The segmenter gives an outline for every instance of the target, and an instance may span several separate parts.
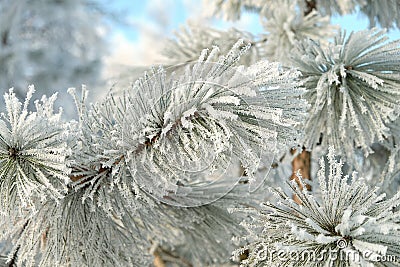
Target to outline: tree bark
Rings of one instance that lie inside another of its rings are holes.
[[[312,12],[312,11],[317,9],[317,4],[315,0],[305,0],[306,8],[304,11],[304,16],[306,16]]]
[[[311,180],[311,152],[305,150],[304,146],[303,151],[293,159],[292,164],[292,174],[290,178],[292,180],[294,179],[297,183],[298,184],[300,189],[303,189],[303,187],[300,183],[299,179],[297,176],[297,172],[299,171],[304,181],[305,180]],[[296,194],[295,195],[294,193],[293,198],[296,203],[301,204],[300,200]],[[310,185],[305,183],[305,185],[306,189],[310,191],[311,190],[311,186]],[[292,155],[296,153],[296,149],[291,149],[291,153]]]
[[[1,42],[3,46],[7,46],[8,45],[9,35],[9,30],[5,30],[7,31],[3,32],[1,39]]]
[[[153,263],[155,267],[166,267],[166,266],[163,260],[160,255],[156,250],[153,254],[154,255],[154,259]]]

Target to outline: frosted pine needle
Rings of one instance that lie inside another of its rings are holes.
[[[316,6],[320,13],[324,15],[335,15],[339,14],[341,15],[353,13],[356,9],[357,5],[365,5],[365,0],[316,0]],[[307,0],[307,2],[312,2],[311,0],[309,1]]]
[[[298,133],[295,127],[304,116],[304,101],[298,99],[303,92],[297,79],[299,73],[294,70],[283,70],[278,63],[261,62],[249,67],[234,67],[249,45],[240,41],[226,56],[219,57],[217,47],[210,51],[204,50],[198,62],[180,67],[174,75],[162,68],[153,70],[120,96],[109,95],[103,102],[89,106],[85,102],[87,91],[83,89],[81,101],[71,88],[79,111],[79,122],[69,124],[75,139],[69,142],[73,151],[70,157],[72,172],[71,194],[80,195],[79,209],[88,207],[100,213],[99,218],[104,214],[117,220],[134,236],[140,236],[146,241],[157,242],[163,247],[171,250],[178,249],[194,262],[221,262],[228,256],[229,242],[222,243],[220,238],[210,238],[216,230],[230,237],[242,228],[224,210],[226,203],[237,201],[225,195],[236,183],[240,174],[224,167],[237,163],[234,159],[241,159],[251,178],[257,170],[255,165],[260,164],[260,154],[265,146],[264,142],[276,138],[283,147]],[[172,207],[161,202],[172,199],[179,199],[173,204],[187,206],[186,188],[201,205],[203,199],[214,201],[216,196],[224,198],[217,202],[206,206],[186,208]],[[222,167],[222,173],[227,175],[226,183],[214,181],[215,176],[204,175],[204,171],[211,172]],[[207,183],[213,181],[212,185],[202,192],[190,192],[192,183],[200,181]],[[200,245],[206,239],[213,251],[208,253],[210,259],[201,259],[206,249]],[[138,255],[148,256],[149,251],[145,248],[131,251]],[[49,239],[52,243],[48,253],[53,253],[58,241]],[[196,239],[196,245],[184,246],[192,241]],[[290,102],[297,108],[291,110]],[[71,246],[67,239],[66,246]]]
[[[342,174],[343,163],[336,160],[332,147],[328,155],[328,169],[325,169],[325,162],[321,158],[318,178],[321,194],[320,198],[313,197],[312,192],[301,190],[296,183],[288,183],[292,193],[297,195],[301,201],[301,206],[292,200],[292,195],[288,195],[281,189],[270,189],[279,200],[277,204],[265,203],[256,215],[251,215],[253,219],[250,223],[243,223],[248,230],[247,238],[251,243],[246,247],[250,252],[249,258],[242,262],[242,266],[359,266],[376,266],[371,264],[376,263],[379,258],[391,256],[391,261],[379,262],[379,266],[399,266],[400,248],[400,223],[399,219],[400,211],[396,209],[400,204],[400,192],[390,199],[385,200],[385,196],[377,194],[378,188],[369,188],[361,178],[357,178],[355,172],[350,176]],[[243,249],[236,251],[240,254]]]
[[[260,164],[260,155],[266,151],[273,152],[276,144],[272,140],[278,140],[279,145],[283,145],[297,134],[295,127],[304,117],[305,102],[298,98],[304,92],[297,81],[298,72],[281,68],[279,64],[262,61],[249,67],[235,67],[235,64],[249,47],[239,40],[226,56],[218,56],[218,48],[203,51],[198,62],[182,66],[180,71],[184,75],[170,74],[162,68],[153,71],[138,81],[123,101],[127,107],[124,124],[124,147],[129,148],[125,158],[129,160],[131,170],[140,185],[148,188],[162,196],[168,191],[174,191],[177,183],[203,182],[204,177],[214,177],[221,169],[224,173],[232,161],[239,159],[251,179]],[[293,100],[291,107],[296,104],[297,109],[288,110],[287,104]],[[238,175],[225,172],[225,177]],[[273,144],[270,149],[266,149],[268,143]]]
[[[35,101],[36,111],[28,112],[28,106],[35,89],[31,85],[24,103],[19,101],[12,89],[4,96],[7,112],[0,120],[0,212],[11,213],[17,208],[34,208],[35,202],[51,197],[56,200],[62,198],[65,187],[69,180],[68,175],[69,171],[66,165],[66,157],[69,153],[65,140],[66,132],[60,120],[61,113],[53,113],[53,104],[57,95],[48,98],[42,97],[41,101]]]
[[[306,15],[296,6],[296,1],[285,0],[283,1],[278,1],[266,9],[262,22],[263,22],[263,26],[268,33],[267,37],[267,41],[264,48],[265,50],[265,56],[270,60],[275,60],[285,64],[289,62],[290,51],[295,45],[297,41],[305,40],[309,38],[322,41],[320,43],[327,43],[328,38],[333,37],[337,28],[329,24],[329,17],[323,17],[315,10]]]
[[[400,41],[387,42],[387,38],[384,31],[373,29],[351,33],[347,38],[345,33],[341,33],[329,47],[324,49],[316,42],[310,40],[300,44],[294,52],[292,62],[301,71],[304,84],[308,91],[305,96],[311,105],[310,113],[305,130],[306,135],[305,146],[311,150],[322,139],[322,144],[326,146],[334,146],[340,154],[347,156],[348,160],[353,160],[352,155],[355,147],[360,147],[366,155],[371,152],[370,145],[376,141],[381,141],[391,134],[387,124],[399,116],[398,106],[400,102],[400,59],[399,55],[400,49]]]
[[[102,209],[98,209],[88,202],[82,203],[82,191],[68,193],[58,204],[51,200],[45,202],[34,216],[27,216],[14,228],[13,239],[13,248],[8,257],[13,258],[18,266],[26,266],[30,267],[37,266],[116,266],[120,267],[129,266],[148,266],[151,261],[151,256],[147,249],[149,245],[146,240],[135,231],[129,231],[117,218],[107,215]],[[131,220],[130,224],[134,225],[135,221]]]
[[[360,11],[365,14],[368,18],[370,22],[370,27],[374,27],[378,24],[383,28],[391,29],[392,28],[400,28],[400,6],[398,1],[396,0],[377,1],[373,0],[364,0],[364,5],[362,5]]]
[[[220,50],[218,51],[220,55],[224,55],[229,51],[239,38],[244,39],[246,43],[252,43],[252,45],[248,52],[241,56],[239,62],[245,65],[249,65],[256,62],[264,55],[263,42],[266,41],[262,38],[257,38],[249,33],[232,28],[225,31],[215,29],[198,24],[192,23],[188,23],[186,27],[181,27],[175,34],[174,39],[168,39],[163,50],[163,54],[168,58],[168,62],[173,63],[191,62],[197,60],[202,50],[214,46],[218,46]]]
[[[236,20],[240,19],[242,11],[245,10],[258,11],[258,12],[262,9],[265,4],[271,2],[271,0],[206,0],[204,4],[209,10],[207,11],[213,15],[217,14],[222,15],[224,19],[229,20]]]

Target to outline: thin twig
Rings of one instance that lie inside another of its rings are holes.
[[[161,256],[157,250],[152,254],[154,255],[154,259],[153,263],[155,267],[166,267],[166,266]]]
[[[291,180],[295,180],[301,190],[303,189],[302,184],[301,185],[298,175],[297,177],[297,172],[300,172],[302,179],[306,179],[311,180],[311,152],[305,150],[303,146],[303,151],[293,159],[292,164],[292,174],[290,178]],[[297,195],[293,195],[293,196],[294,201],[301,205],[301,202]],[[310,191],[311,191],[311,187],[309,184],[305,184],[306,189]],[[292,149],[290,154],[294,155],[296,153],[296,149]]]
[[[306,16],[312,12],[313,10],[317,10],[317,4],[315,0],[305,0],[306,8],[304,12],[304,16]]]

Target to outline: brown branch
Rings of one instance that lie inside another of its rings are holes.
[[[2,35],[1,42],[3,45],[4,46],[8,45],[9,33],[9,32],[7,29]]]
[[[97,172],[97,174],[108,173],[110,173],[112,170],[112,166],[114,166],[118,164],[123,160],[125,159],[125,156],[123,155],[121,155],[112,165],[111,167],[106,166],[108,167],[101,166]],[[85,177],[84,175],[75,175],[73,171],[72,174],[69,176],[72,181],[75,182],[80,180],[81,179]]]
[[[293,159],[292,164],[292,174],[290,178],[291,180],[295,180],[302,191],[303,187],[297,175],[298,170],[299,171],[301,175],[303,180],[306,179],[311,180],[311,152],[305,150],[303,146],[303,151]],[[296,203],[301,204],[301,202],[297,195],[293,195],[293,198]],[[311,191],[311,187],[309,184],[305,184],[305,186],[307,190]],[[291,149],[291,153],[293,156],[296,152],[296,149]]]
[[[135,150],[136,155],[140,154],[143,150],[152,147],[157,141],[161,136],[162,130],[159,130],[151,139],[147,138],[143,144],[139,144]],[[98,171],[98,175],[106,172],[111,172],[113,166],[117,165],[120,162],[125,159],[125,155],[121,155],[112,165],[111,167],[105,167],[101,166]],[[171,127],[171,128],[166,134],[167,137],[171,135],[174,130],[178,127],[182,126],[182,122],[181,119],[177,119]],[[83,178],[84,178],[84,175],[78,175],[70,174],[70,179],[74,182],[78,181]],[[190,119],[199,117],[199,114],[196,110],[193,115],[187,117]]]
[[[247,249],[243,251],[244,252],[240,254],[239,257],[239,261],[241,262],[249,258],[250,251],[248,250],[250,249]]]
[[[305,0],[306,8],[304,11],[304,16],[306,16],[312,12],[313,10],[317,10],[317,5],[316,0]]]
[[[164,259],[168,262],[175,262],[179,263],[180,266],[193,267],[193,266],[190,262],[183,258],[177,255],[175,255],[171,252],[166,250],[161,247],[158,247],[156,251],[152,254],[155,255],[157,254],[162,260],[161,254],[165,255],[164,256]],[[157,264],[156,267],[158,267]]]
[[[20,248],[20,247],[19,245],[13,254],[10,261],[7,263],[7,267],[15,267],[17,266],[16,263],[18,252]]]
[[[154,255],[154,259],[153,263],[155,267],[166,267],[166,266],[161,256],[158,252],[159,251],[156,251],[152,254]]]

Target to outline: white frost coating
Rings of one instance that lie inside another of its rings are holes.
[[[235,64],[250,47],[240,39],[225,56],[219,56],[215,49],[202,51],[200,60],[178,67],[175,74],[170,75],[162,68],[155,69],[137,81],[134,87],[122,102],[126,103],[127,110],[124,123],[131,125],[130,129],[124,129],[124,147],[132,149],[128,153],[132,170],[136,170],[134,178],[139,180],[143,187],[162,198],[169,189],[175,188],[183,179],[190,183],[200,183],[219,172],[234,160],[240,160],[250,180],[260,166],[259,156],[266,151],[265,146],[267,140],[278,139],[278,147],[285,148],[295,139],[299,132],[295,126],[304,119],[305,102],[299,98],[304,90],[297,81],[298,73],[294,70],[285,70],[277,63],[259,62],[254,66],[236,68]],[[204,170],[201,175],[192,175],[189,166]],[[179,151],[176,155],[170,151]],[[152,170],[151,175],[145,172]],[[209,164],[206,168],[201,164]],[[156,190],[153,182],[158,185]],[[295,105],[297,110],[291,110]]]
[[[12,88],[4,96],[7,115],[3,114],[0,120],[0,212],[14,216],[23,209],[30,208],[34,209],[38,205],[37,200],[50,197],[58,201],[62,198],[69,180],[68,175],[70,171],[66,164],[66,158],[70,153],[66,141],[67,132],[60,120],[60,113],[53,113],[53,105],[56,98],[56,94],[49,98],[43,97],[41,102],[35,100],[36,111],[30,113],[27,108],[35,90],[33,86],[29,86],[27,95],[23,105],[17,98]],[[10,200],[15,198],[15,204]]]
[[[302,73],[301,79],[308,90],[305,97],[311,104],[305,130],[308,134],[305,138],[305,146],[310,149],[314,148],[322,137],[322,143],[323,147],[334,146],[340,155],[345,156],[349,163],[357,166],[353,155],[355,147],[360,147],[366,157],[373,151],[370,147],[374,142],[383,141],[391,134],[389,126],[399,115],[398,107],[400,102],[400,93],[398,89],[400,85],[400,60],[398,56],[400,49],[400,41],[387,42],[388,38],[383,31],[376,29],[357,32],[353,32],[346,37],[346,33],[340,33],[330,45],[326,48],[311,40],[300,43],[293,52],[292,64]]]
[[[191,122],[190,117],[195,115],[195,114],[197,111],[198,110],[194,107],[193,107],[183,112],[181,119],[181,122],[183,127],[189,129],[190,131],[194,127],[192,123]]]
[[[248,234],[244,237],[250,243],[243,249],[248,249],[250,254],[247,260],[242,262],[242,266],[260,266],[264,264],[275,266],[284,266],[298,263],[296,257],[274,258],[263,259],[257,256],[258,247],[261,243],[265,247],[285,250],[305,256],[302,262],[303,266],[319,266],[323,263],[334,266],[340,266],[347,264],[347,260],[342,257],[333,258],[326,254],[318,254],[319,260],[309,253],[318,247],[318,251],[324,250],[328,251],[336,249],[343,251],[352,250],[360,256],[364,265],[373,264],[379,255],[390,255],[399,257],[398,245],[400,241],[400,236],[398,220],[400,211],[391,208],[400,204],[400,194],[386,200],[377,194],[378,188],[369,188],[362,179],[350,179],[342,173],[343,164],[335,159],[334,150],[330,147],[328,155],[328,167],[326,176],[324,159],[320,161],[320,170],[317,174],[322,193],[319,198],[313,197],[313,192],[301,190],[297,184],[288,183],[291,195],[279,189],[272,189],[278,198],[280,204],[265,203],[255,214],[253,210],[247,213],[251,218],[247,224],[242,224],[247,228]],[[299,198],[301,205],[294,202],[291,194],[296,194]]]
[[[295,71],[281,69],[277,63],[259,62],[260,75],[253,69],[247,78],[247,66],[236,69],[235,65],[250,46],[240,40],[226,56],[219,56],[218,49],[205,50],[198,61],[183,66],[171,75],[164,68],[153,69],[122,94],[117,96],[110,93],[103,102],[87,105],[88,91],[83,86],[80,99],[75,89],[68,89],[76,104],[79,120],[62,126],[59,114],[54,114],[52,108],[56,96],[45,97],[35,103],[37,111],[29,113],[26,108],[33,92],[31,86],[25,103],[20,103],[12,91],[5,96],[8,113],[0,123],[0,141],[1,207],[0,214],[7,214],[15,198],[23,206],[31,207],[38,202],[35,217],[25,213],[19,218],[25,222],[9,229],[8,220],[0,221],[0,239],[11,238],[14,246],[8,257],[13,258],[13,252],[18,251],[17,265],[25,266],[147,266],[151,264],[150,245],[156,243],[182,253],[197,267],[226,261],[233,248],[225,237],[237,235],[244,229],[239,224],[241,216],[229,213],[224,209],[236,202],[249,203],[254,201],[248,193],[248,184],[238,184],[240,159],[250,181],[257,172],[260,165],[260,154],[266,152],[266,141],[276,139],[283,148],[292,138],[295,122],[304,118],[304,101],[297,100],[302,93]],[[163,204],[170,199],[185,207],[189,198],[190,209]],[[297,112],[290,112],[290,99],[297,105]],[[259,89],[270,88],[268,99]],[[209,184],[204,191],[191,186]],[[17,152],[12,151],[8,144],[15,145]]]
[[[319,40],[323,43],[327,43],[328,39],[333,36],[337,28],[329,23],[330,18],[327,16],[321,16],[318,12],[314,10],[305,16],[302,10],[298,8],[297,1],[283,0],[270,5],[266,11],[262,22],[265,29],[269,34],[265,46],[265,56],[270,60],[278,61],[284,64],[290,64],[291,49],[295,46],[296,42],[309,39]]]

